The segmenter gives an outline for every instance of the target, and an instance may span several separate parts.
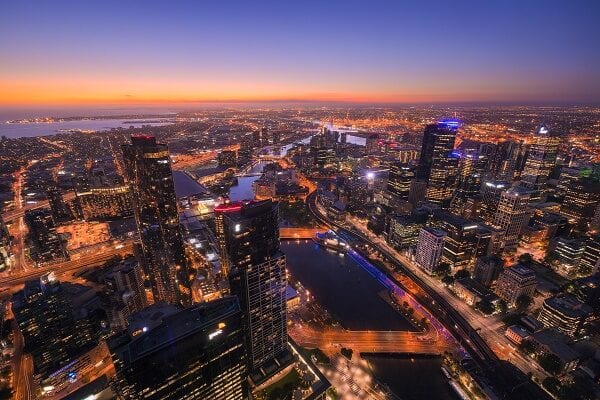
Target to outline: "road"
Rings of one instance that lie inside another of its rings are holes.
[[[113,247],[112,249],[96,253],[83,255],[81,258],[52,264],[5,277],[0,278],[0,288],[7,288],[24,283],[28,280],[35,279],[45,274],[53,272],[58,275],[69,272],[73,272],[101,264],[116,256],[124,256],[133,253],[133,243],[127,243],[118,249]]]
[[[321,233],[327,230],[323,228],[305,228],[283,227],[279,228],[280,235],[280,239],[312,239],[316,233]]]

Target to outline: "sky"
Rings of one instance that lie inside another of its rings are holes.
[[[393,103],[493,102],[524,103],[600,103],[600,1],[594,0],[440,0],[368,1],[163,1],[0,1],[0,106],[131,104],[190,104],[201,102],[299,101]]]

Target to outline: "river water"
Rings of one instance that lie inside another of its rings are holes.
[[[311,241],[283,241],[281,247],[287,258],[287,266],[293,278],[299,280],[314,295],[317,302],[325,307],[334,318],[346,328],[353,330],[402,330],[413,329],[412,325],[380,297],[387,290],[348,255],[340,256],[337,252],[322,248]],[[374,356],[367,357],[375,376],[403,400],[432,399],[456,399],[441,370],[441,360],[437,358],[417,358]]]

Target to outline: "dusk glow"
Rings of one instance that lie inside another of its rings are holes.
[[[220,101],[284,101],[419,102],[488,101],[521,102],[596,102],[600,96],[600,54],[597,50],[599,3],[592,1],[497,1],[430,1],[426,6],[417,2],[258,2],[112,2],[5,2],[0,13],[0,105],[184,103]]]

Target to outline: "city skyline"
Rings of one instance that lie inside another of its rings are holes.
[[[358,2],[227,4],[205,4],[183,3],[175,7],[152,3],[118,3],[86,4],[66,1],[43,4],[7,3],[0,18],[0,48],[4,56],[0,71],[0,107],[18,106],[129,105],[189,105],[216,102],[314,102],[391,103],[503,102],[516,103],[598,103],[600,99],[600,57],[595,49],[600,30],[595,21],[599,6],[594,2],[480,2],[466,1],[449,3],[437,1],[426,6],[380,2],[366,6]]]

